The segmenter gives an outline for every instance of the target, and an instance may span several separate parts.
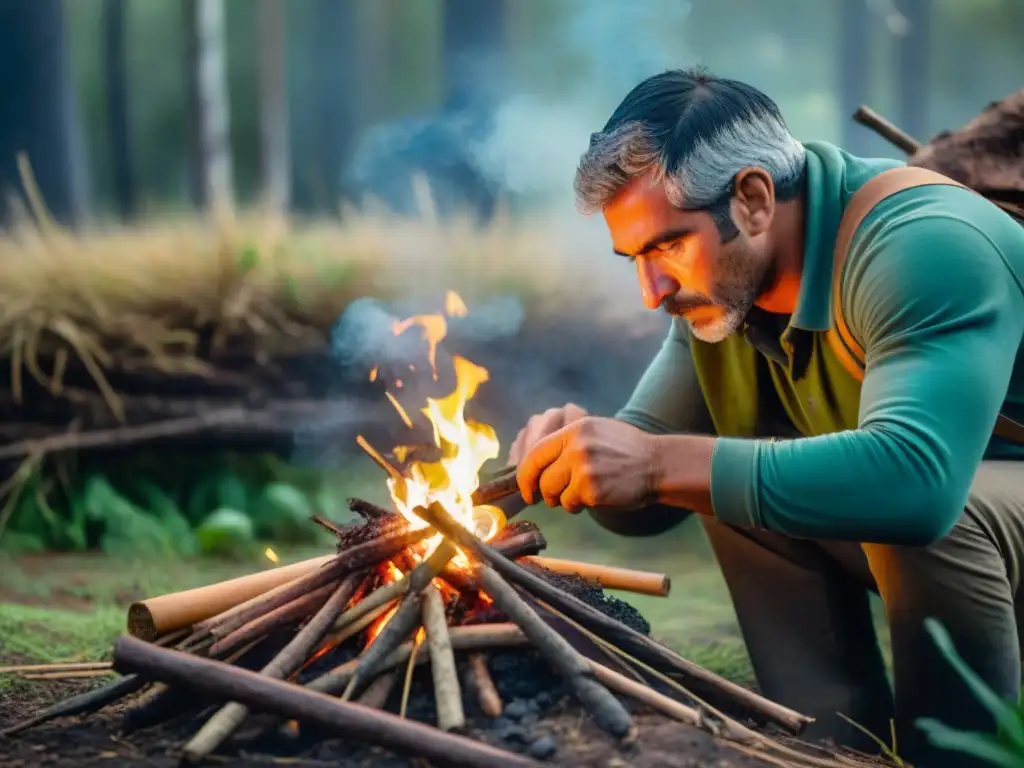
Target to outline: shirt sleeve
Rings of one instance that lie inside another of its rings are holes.
[[[673,318],[671,328],[659,351],[644,373],[628,401],[615,417],[648,432],[656,434],[691,433],[712,434],[712,422],[697,377],[689,346],[689,332],[686,322],[681,318]]]
[[[842,288],[847,324],[866,351],[866,373],[862,388],[857,430],[780,442],[718,439],[712,460],[712,502],[716,517],[731,524],[759,527],[797,537],[925,546],[947,534],[959,518],[1007,391],[1024,326],[1024,299],[999,247],[976,222],[992,221],[996,228],[1008,226],[978,204],[957,197],[969,213],[959,216],[932,213],[895,217],[895,222],[875,227],[850,250]]]

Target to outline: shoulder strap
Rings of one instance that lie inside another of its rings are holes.
[[[966,189],[970,188],[948,177],[925,168],[907,166],[887,170],[871,178],[855,192],[843,212],[835,241],[832,286],[832,327],[827,335],[831,347],[848,372],[858,381],[863,381],[865,369],[865,352],[849,330],[842,311],[841,280],[848,252],[855,234],[864,220],[876,205],[896,193],[919,186],[940,185],[957,186]],[[1000,413],[993,434],[1019,444],[1024,444],[1024,425]]]

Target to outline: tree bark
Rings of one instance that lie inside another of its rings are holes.
[[[257,10],[260,122],[261,150],[260,154],[264,202],[273,210],[282,212],[288,208],[290,201],[290,179],[289,120],[286,81],[286,25],[285,0],[259,0]]]
[[[208,209],[215,205],[230,203],[233,191],[232,166],[229,130],[229,108],[224,31],[224,0],[185,0],[184,15],[186,46],[186,77],[188,93],[192,171],[192,195],[194,204],[201,209]]]

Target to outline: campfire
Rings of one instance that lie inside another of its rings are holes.
[[[6,731],[8,736],[52,718],[94,711],[149,686],[152,692],[128,712],[127,720],[152,724],[175,714],[198,693],[204,702],[222,703],[182,748],[186,758],[195,762],[214,752],[256,712],[277,716],[279,738],[292,738],[310,728],[444,764],[478,766],[535,764],[535,757],[498,748],[467,735],[467,703],[491,719],[501,716],[506,706],[495,683],[492,663],[501,653],[537,657],[554,676],[538,676],[540,688],[574,697],[607,736],[626,747],[638,738],[631,705],[638,703],[691,726],[708,730],[742,750],[760,751],[792,765],[830,765],[819,753],[815,758],[771,738],[765,725],[798,735],[811,719],[715,675],[652,639],[643,617],[624,602],[605,596],[602,587],[666,596],[670,588],[666,576],[541,557],[548,544],[537,525],[508,519],[495,503],[518,492],[514,467],[487,475],[482,467],[500,454],[494,429],[466,417],[464,408],[487,378],[487,370],[454,356],[455,388],[448,396],[429,399],[422,411],[434,434],[429,449],[409,444],[382,454],[360,438],[360,443],[386,471],[391,510],[357,498],[349,506],[363,520],[349,525],[313,518],[337,537],[337,553],[198,589],[150,599],[130,606],[127,635],[116,642],[112,667],[123,676],[116,682],[51,707]],[[444,314],[414,317],[395,325],[395,334],[422,328],[435,381],[436,351],[450,316],[466,312],[461,300],[450,293]],[[408,717],[414,669],[427,664],[432,685],[432,724]],[[409,428],[414,423],[394,392],[388,396]],[[401,692],[396,714],[386,704]]]

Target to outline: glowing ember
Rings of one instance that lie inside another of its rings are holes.
[[[445,302],[445,314],[451,317],[464,317],[468,314],[468,310],[465,304],[459,295],[453,291],[446,291]]]
[[[378,373],[378,368],[379,367],[375,366],[371,369],[369,378],[370,382],[374,382],[376,380]]]
[[[264,551],[265,556],[272,562],[276,564],[280,561],[279,557],[273,549],[267,546]]]
[[[394,396],[389,392],[384,393],[397,411],[405,424],[410,428],[412,428],[413,424],[410,418],[404,409]]]

